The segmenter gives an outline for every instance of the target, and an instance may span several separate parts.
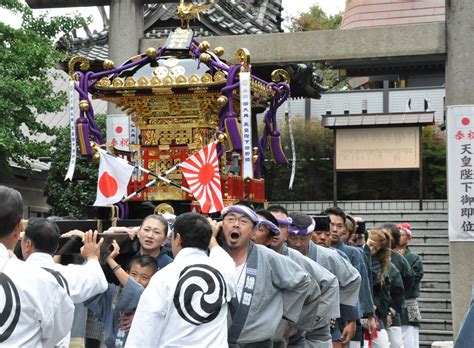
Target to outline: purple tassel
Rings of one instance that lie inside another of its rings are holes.
[[[274,161],[278,164],[282,164],[284,165],[288,163],[288,161],[284,153],[281,144],[280,132],[276,132],[271,135],[270,148]]]
[[[226,133],[227,133],[229,141],[233,151],[241,151],[242,149],[242,141],[236,116],[236,113],[232,111],[233,112],[228,112],[224,121]]]
[[[85,156],[93,154],[92,150],[90,146],[89,135],[89,126],[86,118],[82,117],[81,117],[77,119],[76,124],[77,124],[76,131],[77,136],[79,143],[81,154]]]

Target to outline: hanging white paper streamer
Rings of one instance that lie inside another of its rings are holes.
[[[292,154],[292,167],[289,184],[289,190],[292,190],[293,185],[296,173],[296,155],[295,144],[292,126],[289,110],[290,110],[290,99],[288,98],[287,100],[285,114],[286,121],[288,124],[290,137]]]
[[[75,108],[75,97],[74,84],[74,80],[71,79],[69,82],[69,87],[68,91],[69,95],[69,110],[70,132],[71,142],[70,155],[70,159],[68,169],[66,176],[64,180],[72,180],[74,174],[76,161],[76,149],[77,145],[75,125],[75,116],[74,112]]]

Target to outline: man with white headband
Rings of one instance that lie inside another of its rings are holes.
[[[237,296],[233,298],[230,304],[231,323],[229,327],[228,336],[229,347],[233,348],[254,347],[272,347],[272,340],[281,318],[285,318],[290,322],[297,322],[305,300],[305,295],[311,281],[310,276],[294,262],[263,246],[254,244],[251,240],[255,233],[259,222],[258,215],[249,207],[242,205],[235,205],[224,208],[222,212],[222,230],[229,254],[236,264]]]
[[[344,258],[334,250],[317,245],[311,241],[311,234],[316,228],[316,224],[314,219],[307,215],[302,213],[293,213],[289,215],[293,221],[289,227],[288,246],[297,250],[321,265],[337,277],[339,284],[340,306],[340,317],[346,320],[351,320],[357,311],[356,309],[361,281],[360,273]],[[333,340],[326,326],[318,330],[311,333],[314,337],[307,334],[306,339],[320,341],[322,346],[326,347]]]
[[[295,347],[313,347],[332,348],[331,341],[324,343],[317,339],[313,332],[320,330],[329,332],[330,319],[339,317],[340,313],[339,304],[339,285],[336,277],[322,266],[294,249],[287,247],[286,242],[288,235],[288,227],[292,224],[292,219],[288,217],[288,213],[284,207],[275,205],[267,209],[276,217],[280,230],[280,236],[274,238],[272,245],[272,249],[281,254],[286,256],[294,261],[309,273],[312,278],[317,282],[320,288],[321,292],[319,299],[318,308],[314,311],[310,310],[310,306],[304,306],[300,321],[305,321],[306,326],[299,323],[297,331],[293,330],[292,334],[289,338],[288,346]]]

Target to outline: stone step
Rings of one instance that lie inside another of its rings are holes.
[[[422,257],[423,262],[428,261],[438,261],[449,262],[449,252],[448,250],[440,251],[430,251],[426,250],[426,251],[417,252],[418,255]]]
[[[431,244],[433,243],[427,244],[414,244],[414,243],[409,245],[413,252],[414,252],[421,256],[421,254],[424,254],[438,252],[444,252],[449,254],[449,249],[448,245],[442,244]]]
[[[423,270],[426,272],[433,270],[444,270],[449,271],[450,269],[450,265],[449,261],[434,261],[424,260],[423,263]]]
[[[431,270],[424,269],[424,274],[423,278],[426,279],[434,279],[432,278],[439,279],[449,279],[450,274],[450,270],[435,269]]]
[[[418,299],[419,305],[421,309],[425,309],[429,308],[436,309],[451,309],[451,299],[449,298],[435,297],[423,298],[425,297],[421,297],[419,298]]]
[[[453,337],[452,338],[453,335],[452,330],[420,330],[420,347],[431,347],[431,343],[435,341],[452,341]]]
[[[425,308],[420,308],[422,314],[422,318],[425,319],[431,319],[448,320],[452,320],[452,316],[451,309],[447,309]]]
[[[448,331],[452,331],[452,320],[436,319],[422,319],[420,325],[421,330],[437,330]]]
[[[369,220],[390,221],[398,223],[403,222],[409,222],[411,225],[412,222],[424,222],[432,220],[447,221],[448,217],[447,211],[433,210],[420,211],[418,210],[411,211],[405,210],[382,210],[372,211],[367,210],[363,211],[359,210],[347,210],[346,208],[345,213],[350,215],[362,217],[365,221]],[[319,215],[323,209],[322,210],[314,209],[300,209],[297,207],[294,208],[286,206],[289,212],[299,211],[309,215]]]
[[[450,285],[450,280],[448,279],[427,279],[423,278],[421,282],[421,287],[425,288],[440,289],[449,289]]]
[[[448,215],[447,211],[437,211],[433,210],[427,211],[393,211],[381,210],[379,211],[352,211],[346,212],[347,214],[363,217],[368,220],[372,219],[381,220],[386,220],[398,222],[416,222],[425,221],[433,219],[441,221],[448,219]]]
[[[431,297],[446,298],[450,298],[451,296],[451,289],[440,289],[426,288],[422,287],[420,290],[420,297]]]
[[[444,245],[447,247],[449,242],[449,238],[448,235],[440,234],[439,235],[433,234],[429,234],[419,235],[414,237],[412,240],[411,244],[416,244],[414,245],[423,244],[431,244]]]
[[[420,234],[420,231],[432,230],[436,231],[437,230],[443,230],[447,233],[448,228],[448,224],[447,220],[443,220],[439,219],[440,220],[435,220],[421,221],[410,223],[413,232],[415,236]],[[379,227],[385,224],[398,224],[400,220],[384,219],[377,219],[373,220],[372,218],[368,220],[364,220],[366,223],[366,228],[369,229]]]
[[[433,342],[437,342],[432,340],[428,341],[421,341],[420,339],[419,344],[419,348],[432,348],[432,347]],[[452,336],[451,338],[442,338],[444,339],[440,342],[449,341],[453,342],[453,340]],[[436,341],[439,342],[441,341]]]

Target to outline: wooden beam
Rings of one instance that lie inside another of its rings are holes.
[[[111,4],[111,0],[25,0],[30,8],[35,9],[61,8],[78,7],[101,6],[108,6]],[[143,3],[168,3],[173,2],[168,0],[144,0]]]

